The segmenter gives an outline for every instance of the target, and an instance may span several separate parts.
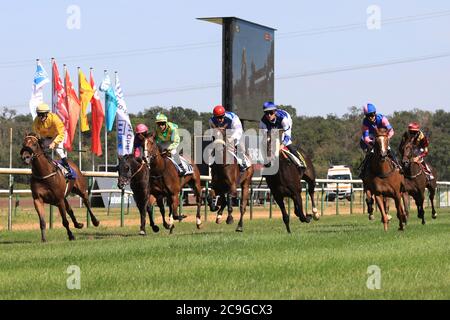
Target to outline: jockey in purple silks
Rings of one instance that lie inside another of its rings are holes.
[[[376,129],[383,128],[387,130],[388,134],[388,138],[391,139],[394,134],[394,129],[385,116],[381,114],[377,114],[376,108],[373,104],[369,103],[363,107],[363,110],[365,117],[362,124],[362,135],[360,141],[360,146],[362,150],[366,153],[365,159],[363,160],[361,174],[358,176],[362,179],[364,177],[368,162],[367,160],[375,141]],[[388,155],[393,161],[396,166],[401,169],[401,167],[398,162],[395,154],[391,148],[389,147]]]

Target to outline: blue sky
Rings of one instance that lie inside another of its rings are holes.
[[[442,54],[450,54],[450,2],[442,0],[428,1],[384,0],[376,1],[354,0],[332,1],[241,1],[233,0],[221,1],[80,1],[19,1],[0,3],[0,37],[3,43],[0,52],[0,106],[11,106],[21,113],[27,112],[36,58],[41,58],[46,69],[50,73],[50,58],[55,56],[61,71],[63,63],[67,63],[73,82],[76,83],[76,67],[80,66],[87,73],[90,66],[95,68],[96,83],[100,83],[104,69],[118,71],[130,113],[135,113],[151,106],[183,106],[206,112],[221,101],[221,87],[213,85],[221,83],[221,26],[197,20],[196,17],[235,16],[275,28],[275,81],[275,103],[294,105],[300,115],[345,114],[351,105],[361,106],[367,102],[373,102],[381,113],[390,114],[395,110],[418,108],[429,110],[443,109],[450,110],[450,56],[424,61],[310,76],[298,76],[310,72],[325,71],[337,68]],[[371,5],[377,5],[381,10],[381,30],[369,30],[365,27],[368,16],[366,9]],[[71,15],[66,12],[70,4],[80,7],[80,29],[68,29],[66,24]],[[45,89],[45,98],[50,101],[50,84]],[[314,33],[305,35],[304,30],[319,29]],[[354,25],[340,32],[340,26]],[[410,17],[397,20],[391,18]]]

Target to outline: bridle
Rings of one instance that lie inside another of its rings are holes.
[[[41,156],[45,154],[45,152],[43,151],[39,153],[35,151],[29,146],[23,146],[20,152],[21,156],[25,151],[30,153],[31,157],[31,161],[33,161]],[[45,176],[37,176],[33,174],[32,175],[33,178],[40,180],[44,180],[51,177],[56,175],[57,174],[57,170],[53,171],[53,172]],[[35,140],[36,144],[39,144],[39,140],[36,136],[28,135],[24,138],[24,141],[30,138],[30,139]]]

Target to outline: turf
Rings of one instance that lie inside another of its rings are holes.
[[[149,233],[146,237],[138,236],[136,226],[122,228],[104,227],[74,230],[77,241],[69,242],[64,230],[59,228],[47,232],[48,243],[41,244],[39,230],[0,232],[0,299],[268,299],[450,299],[450,212],[441,209],[437,221],[428,217],[426,226],[422,226],[416,217],[412,217],[404,232],[397,231],[397,222],[395,216],[390,225],[390,229],[385,233],[379,220],[370,222],[365,215],[325,216],[319,221],[303,224],[291,216],[292,233],[287,235],[281,218],[245,220],[244,233],[235,233],[235,225],[205,223],[203,229],[197,231],[193,222],[178,222],[172,235],[162,228],[159,234]],[[66,283],[69,276],[66,269],[72,265],[79,266],[81,271],[81,289],[69,290]],[[368,269],[373,264],[381,269],[381,289],[371,290],[366,285],[369,278]]]

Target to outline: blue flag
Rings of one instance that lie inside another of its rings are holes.
[[[100,86],[100,91],[105,92],[105,99],[106,127],[109,132],[112,131],[113,126],[116,115],[118,104],[117,98],[113,89],[110,77],[109,77],[108,73],[105,73],[105,77]]]

